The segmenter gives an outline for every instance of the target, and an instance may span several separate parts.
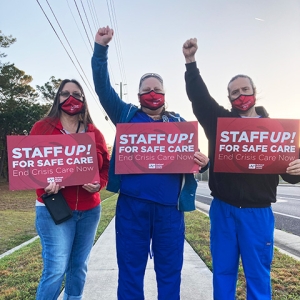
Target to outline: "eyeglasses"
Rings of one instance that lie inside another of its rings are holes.
[[[79,92],[75,92],[71,93],[68,91],[62,91],[61,93],[60,91],[60,96],[61,96],[65,98],[67,98],[72,94],[73,97],[77,99],[79,99],[83,97],[84,96],[83,94]]]
[[[159,74],[155,73],[147,73],[143,75],[140,80],[140,84],[139,84],[141,87],[141,83],[147,78],[152,77],[157,78],[163,85],[163,80],[161,76]]]

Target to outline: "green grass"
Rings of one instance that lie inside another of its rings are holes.
[[[40,276],[41,276],[42,267],[41,250],[40,242],[41,241],[37,240],[32,243],[24,247],[8,256],[5,257],[0,260],[0,291],[1,289],[0,300],[35,299],[35,295]]]
[[[37,235],[34,224],[35,212],[24,212],[9,210],[4,211],[0,211],[1,228],[0,239],[0,255],[6,251],[15,247]]]
[[[114,216],[115,215],[115,211],[117,199],[118,195],[108,192],[107,193],[104,197],[102,194],[101,198],[106,200],[102,202],[101,220],[96,233],[95,242],[103,232],[110,222]]]
[[[32,243],[5,257],[0,260],[0,300],[31,300],[35,299],[35,295],[42,270],[41,248],[39,239]],[[95,242],[105,229],[115,214],[115,209],[117,197],[118,195],[105,191],[101,191],[101,200],[108,199],[102,203],[101,220],[97,230]],[[5,246],[8,248],[9,241],[6,241],[7,245]],[[1,233],[2,231],[2,221],[1,223]]]
[[[36,198],[35,191],[31,190],[23,191],[9,191],[7,183],[0,182],[0,221],[1,219],[0,228],[0,255],[10,249],[15,247],[37,235],[35,229],[34,221],[35,217],[35,200]]]

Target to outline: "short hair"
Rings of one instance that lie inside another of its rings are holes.
[[[228,92],[228,94],[230,94],[229,91],[229,87],[230,83],[231,83],[235,80],[239,78],[245,78],[249,79],[250,82],[253,89],[254,95],[256,95],[256,87],[253,82],[253,81],[249,76],[241,74],[239,74],[235,76],[229,81],[227,88]]]

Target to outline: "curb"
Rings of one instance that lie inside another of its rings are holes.
[[[29,240],[23,243],[16,247],[15,247],[0,255],[0,259],[2,259],[4,257],[9,255],[25,246],[33,242],[40,237],[38,235]]]

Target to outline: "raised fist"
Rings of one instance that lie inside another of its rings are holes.
[[[194,61],[194,57],[196,52],[198,48],[197,44],[197,40],[196,38],[192,38],[188,40],[183,44],[183,48],[182,48],[184,56],[185,56],[186,60],[189,60]]]
[[[112,29],[109,26],[105,27],[99,28],[96,34],[95,38],[95,42],[103,46],[107,46],[107,45],[112,39],[114,33],[113,29]]]

